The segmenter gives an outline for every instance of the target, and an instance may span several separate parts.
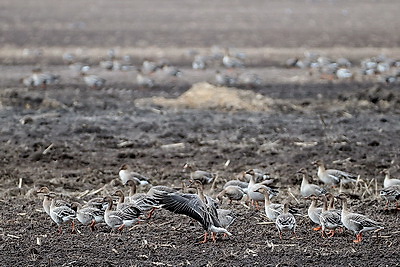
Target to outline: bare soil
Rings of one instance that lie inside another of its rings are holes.
[[[394,177],[398,176],[400,129],[399,118],[400,92],[397,84],[386,86],[373,80],[335,81],[321,81],[304,70],[283,68],[281,63],[294,54],[300,55],[309,47],[328,55],[347,55],[356,62],[362,60],[360,50],[374,56],[382,52],[396,56],[400,36],[392,33],[399,23],[397,1],[253,1],[251,5],[246,1],[189,2],[173,1],[44,1],[1,1],[0,42],[5,45],[0,54],[0,116],[1,120],[0,139],[0,261],[2,266],[275,266],[311,265],[316,266],[399,266],[399,211],[383,209],[385,202],[375,195],[383,182],[382,169],[392,167]],[[295,173],[300,167],[306,167],[317,181],[311,161],[322,158],[329,166],[359,174],[371,191],[362,196],[363,190],[345,189],[352,193],[351,208],[380,222],[386,227],[377,237],[368,232],[361,244],[353,244],[353,233],[347,232],[325,240],[315,231],[307,218],[298,217],[297,238],[286,236],[281,241],[273,224],[268,224],[263,212],[238,204],[231,206],[239,216],[229,230],[234,236],[200,245],[202,228],[187,217],[158,210],[152,219],[125,230],[122,234],[111,234],[108,227],[101,224],[95,232],[79,225],[79,234],[70,234],[66,225],[63,234],[57,234],[55,225],[42,210],[41,198],[33,192],[41,186],[47,186],[67,199],[82,202],[94,196],[103,196],[123,187],[118,181],[118,168],[125,163],[131,164],[135,170],[150,177],[152,184],[163,184],[179,187],[189,176],[181,171],[185,161],[194,162],[198,168],[218,172],[217,190],[243,170],[254,168],[267,169],[282,190],[276,201],[287,199],[306,213],[308,203],[299,197],[300,178]],[[194,47],[206,52],[211,45],[235,47],[251,52],[246,60],[247,69],[262,76],[263,84],[255,88],[238,88],[248,105],[193,106],[181,96],[197,82],[213,81],[214,69],[198,72],[191,70],[187,51]],[[155,75],[156,88],[142,89],[135,82],[135,72],[108,72],[95,67],[94,72],[107,79],[106,87],[98,90],[88,89],[61,61],[63,51],[75,50],[82,46],[88,63],[97,63],[111,46],[121,53],[133,51],[135,63],[139,63],[145,54],[155,60],[164,58],[180,66],[184,74],[183,78],[173,79]],[[62,76],[60,84],[43,88],[25,88],[17,81],[38,66]],[[22,56],[23,48],[43,49],[43,57]],[[264,110],[252,104],[250,98],[267,103]],[[299,201],[288,195],[289,189]]]

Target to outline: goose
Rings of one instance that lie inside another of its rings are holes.
[[[380,194],[381,197],[387,200],[385,208],[387,210],[389,207],[389,202],[395,201],[396,203],[396,209],[399,210],[400,210],[400,208],[398,204],[398,202],[400,199],[400,185],[392,185],[381,189]]]
[[[215,73],[215,77],[216,85],[221,86],[235,86],[237,82],[237,78],[235,77],[230,76],[226,74],[222,73],[218,70]]]
[[[44,196],[42,205],[45,212],[50,216],[50,208],[52,201],[55,197],[55,193],[49,192],[51,191],[47,188],[49,187],[41,187],[37,192],[37,194],[43,194],[43,196]],[[63,200],[57,199],[54,204],[57,207],[63,206],[67,206],[71,208],[72,205],[69,203]]]
[[[385,176],[383,186],[385,188],[395,185],[400,185],[400,179],[395,179],[390,177],[390,171],[387,169],[385,169],[380,172],[386,175]]]
[[[239,74],[238,80],[240,84],[248,87],[253,88],[261,85],[262,84],[262,80],[257,74],[253,73],[244,73],[240,75]]]
[[[186,172],[190,172],[190,179],[195,181],[199,181],[203,184],[208,184],[212,182],[215,176],[215,174],[207,171],[200,170],[196,170],[196,168],[194,164],[190,163],[186,163],[183,167],[183,170]]]
[[[52,196],[51,195],[52,200],[50,206],[50,216],[53,221],[57,224],[58,228],[58,231],[61,235],[62,231],[62,224],[66,223],[71,221],[72,225],[72,233],[75,233],[75,225],[74,221],[76,217],[76,212],[73,208],[68,205],[62,205],[56,204],[56,199]]]
[[[330,201],[330,205],[328,207],[328,200],[327,195],[323,195],[322,198],[323,202],[323,206],[322,211],[319,218],[320,219],[321,227],[321,233],[323,237],[333,237],[337,228],[339,228],[343,227],[343,225],[341,221],[341,211],[339,210],[334,209],[333,206],[334,199],[333,195],[329,194]],[[328,234],[326,234],[326,230],[330,230]]]
[[[309,183],[309,182],[307,178],[307,170],[303,168],[302,168],[297,172],[302,174],[302,180],[300,188],[300,192],[303,197],[308,197],[312,195],[319,196],[327,193],[326,189],[323,188],[317,185]]]
[[[235,57],[230,55],[228,47],[226,50],[225,48],[225,53],[222,59],[222,62],[225,67],[230,69],[235,68],[242,68],[244,67],[243,62],[239,59]]]
[[[231,180],[227,182],[226,182],[223,187],[224,190],[227,187],[231,186],[235,186],[241,188],[246,194],[247,192],[248,186],[248,182],[244,182],[239,180]]]
[[[154,87],[155,83],[155,81],[149,77],[144,75],[143,71],[140,69],[138,69],[137,72],[136,80],[137,84],[141,87],[147,88],[151,88]]]
[[[164,64],[161,69],[165,76],[181,77],[182,76],[182,72],[176,67],[172,66],[168,64]]]
[[[274,189],[265,185],[261,183],[256,183],[254,178],[255,174],[254,170],[250,170],[246,172],[246,176],[249,176],[250,181],[249,182],[247,195],[251,200],[253,205],[255,203],[257,209],[259,208],[258,206],[258,202],[263,201],[264,201],[264,195],[258,191],[259,188],[263,188],[269,192],[269,196],[272,197],[278,195],[279,191],[276,189]]]
[[[103,87],[106,81],[106,80],[96,75],[91,75],[85,72],[81,72],[81,75],[83,78],[84,83],[89,87],[93,89],[97,89]]]
[[[217,211],[218,219],[222,228],[227,229],[231,226],[236,219],[237,217],[235,213],[231,210],[225,209],[219,209],[218,207]],[[226,232],[225,234],[224,232],[223,237],[227,237],[228,236]]]
[[[348,230],[353,231],[356,235],[356,239],[352,241],[355,243],[360,243],[362,240],[362,234],[367,231],[373,231],[371,230],[379,231],[385,228],[379,224],[379,223],[369,218],[364,215],[353,213],[349,211],[348,206],[347,199],[345,195],[342,194],[337,197],[342,201],[342,207],[341,220],[343,224]]]
[[[89,226],[93,232],[95,229],[95,224],[98,223],[104,222],[104,210],[99,209],[92,206],[83,206],[78,203],[78,204],[75,205],[77,206],[76,217],[79,222],[84,225],[89,225]]]
[[[104,214],[104,219],[106,223],[112,230],[116,228],[117,229],[121,232],[125,227],[129,227],[139,220],[139,217],[142,213],[142,211],[136,207],[131,205],[125,208],[120,209],[115,211],[112,210],[113,204],[113,200],[110,196],[106,196],[103,200],[108,202],[108,206]]]
[[[311,199],[311,203],[309,207],[307,212],[309,217],[311,221],[318,225],[318,227],[314,227],[313,229],[314,231],[318,231],[322,229],[320,220],[320,216],[322,212],[322,208],[319,208],[316,206],[317,204],[318,197],[314,195],[310,195],[312,196],[306,197],[306,199]]]
[[[130,180],[125,184],[130,187],[130,191],[129,196],[128,198],[130,203],[134,203],[138,206],[141,211],[145,212],[149,211],[147,218],[150,219],[156,208],[161,208],[161,207],[153,196],[150,195],[145,193],[136,193],[136,182],[132,180]]]
[[[244,191],[241,187],[232,185],[224,188],[223,189],[216,197],[217,200],[218,198],[221,202],[224,195],[225,196],[229,199],[229,204],[231,204],[233,200],[238,201],[240,201],[246,193]]]
[[[279,236],[281,240],[282,238],[282,232],[287,231],[291,231],[294,236],[295,234],[296,224],[296,220],[293,214],[289,213],[289,206],[286,202],[283,206],[283,210],[281,214],[277,217],[275,223],[278,230]]]
[[[229,236],[233,235],[224,228],[218,218],[217,207],[215,200],[204,194],[201,181],[193,181],[192,184],[197,188],[197,194],[184,194],[176,192],[174,193],[160,192],[155,192],[154,195],[158,202],[163,205],[163,208],[178,214],[183,214],[197,220],[202,226],[205,232],[204,235],[204,240],[199,243],[206,243],[207,241],[208,233],[211,232],[213,241],[216,242],[215,235],[217,233],[224,233]]]
[[[133,171],[131,167],[127,164],[123,164],[120,168],[118,173],[121,180],[124,185],[130,180],[136,181],[137,182],[141,185],[145,185],[149,184],[149,178],[138,173]]]
[[[154,72],[161,67],[158,64],[147,59],[145,59],[142,64],[141,69],[140,67],[141,71],[145,74],[150,74]]]
[[[340,184],[338,183],[343,183],[343,184],[351,182],[356,182],[356,180],[357,176],[348,173],[343,171],[332,169],[326,169],[323,161],[322,160],[318,160],[313,162],[313,166],[314,165],[318,166],[318,170],[317,174],[320,180],[325,184],[334,186]]]
[[[207,61],[206,57],[200,55],[196,55],[192,63],[192,69],[199,70],[205,70],[207,66],[206,59]]]
[[[265,213],[266,215],[270,220],[275,222],[277,217],[281,214],[283,213],[283,211],[284,205],[279,203],[272,203],[270,200],[269,192],[265,188],[261,187],[256,191],[263,194],[264,195],[265,203]],[[298,210],[291,207],[290,207],[288,211],[290,213],[294,215],[301,215],[301,214]]]

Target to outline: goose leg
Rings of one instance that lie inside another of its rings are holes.
[[[216,241],[216,233],[212,232],[211,234],[213,242],[215,243]]]
[[[92,220],[92,223],[90,225],[91,231],[94,231],[95,230],[95,226],[96,222],[95,220]]]
[[[321,234],[323,238],[326,238],[327,236],[325,231],[326,230],[322,228],[321,230]]]
[[[323,227],[319,226],[312,229],[315,231],[318,231],[322,229],[322,228]]]
[[[73,219],[71,224],[72,226],[72,233],[76,233],[75,224],[75,223]]]
[[[282,241],[282,232],[279,230],[278,229],[279,235],[279,237]]]
[[[147,219],[150,219],[152,216],[156,208],[153,207],[151,211],[149,213]]]
[[[207,242],[207,238],[208,234],[206,231],[204,234],[204,240],[199,243],[202,243],[203,244]]]
[[[60,224],[58,227],[58,233],[61,234],[62,234],[62,228]]]
[[[384,209],[384,210],[388,210],[389,208],[389,201],[387,201],[386,204],[385,208]]]
[[[358,233],[360,234],[356,234],[356,239],[352,241],[355,243],[360,243],[362,240],[362,233]]]
[[[328,233],[328,237],[330,238],[334,236],[335,232],[334,230],[330,230]]]
[[[125,224],[122,224],[122,225],[118,227],[119,232],[121,233],[123,229],[125,226]]]

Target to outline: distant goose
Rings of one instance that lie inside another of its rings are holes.
[[[136,80],[138,85],[142,87],[149,88],[151,88],[155,86],[155,81],[149,77],[144,75],[143,71],[140,69],[138,69],[137,72]]]
[[[105,79],[98,77],[100,76],[95,75],[91,75],[86,73],[87,72],[82,72],[81,75],[83,78],[83,80],[87,86],[93,89],[97,89],[103,87],[106,81]]]
[[[233,68],[240,68],[244,67],[244,65],[242,61],[238,58],[235,57],[231,55],[230,56],[229,49],[225,49],[225,53],[222,59],[222,62],[225,67],[230,69]]]
[[[215,77],[216,85],[221,86],[235,86],[237,83],[237,78],[220,72],[218,69],[215,74]]]

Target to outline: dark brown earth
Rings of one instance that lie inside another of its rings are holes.
[[[324,81],[308,76],[307,70],[285,69],[280,66],[287,57],[304,52],[308,46],[329,55],[347,55],[356,62],[362,59],[360,52],[374,56],[383,52],[395,56],[400,42],[398,34],[393,34],[399,23],[397,1],[255,1],[250,4],[246,1],[190,1],[186,4],[179,1],[44,1],[1,1],[1,10],[0,42],[5,46],[1,52],[0,107],[1,127],[0,142],[0,266],[272,266],[283,265],[344,266],[399,266],[400,234],[399,230],[400,212],[383,210],[384,202],[377,195],[383,180],[381,169],[392,167],[394,177],[398,177],[400,129],[399,118],[400,93],[398,84],[387,86],[374,80]],[[150,220],[125,230],[122,234],[110,234],[106,225],[100,225],[94,233],[79,225],[79,234],[70,234],[65,225],[63,235],[56,234],[56,227],[42,210],[40,197],[33,193],[38,187],[47,186],[67,199],[82,202],[94,196],[103,196],[123,187],[118,181],[118,168],[125,163],[131,164],[135,170],[150,177],[152,184],[164,184],[179,187],[189,176],[181,171],[185,162],[193,162],[201,169],[218,172],[217,192],[224,182],[232,179],[241,171],[251,168],[266,168],[281,189],[281,195],[274,201],[281,202],[286,199],[306,212],[307,203],[299,197],[300,178],[294,173],[304,166],[312,173],[316,184],[315,170],[310,162],[322,158],[329,166],[359,174],[370,190],[347,188],[352,194],[351,208],[384,224],[379,238],[368,232],[361,244],[353,244],[353,233],[347,232],[326,240],[313,230],[308,218],[298,218],[297,238],[286,237],[280,240],[273,224],[267,224],[263,212],[238,204],[232,206],[239,217],[229,229],[233,237],[199,245],[203,231],[200,226],[186,217],[161,210]],[[193,47],[206,50],[213,45],[236,47],[252,52],[246,60],[248,68],[263,78],[262,85],[252,89],[242,88],[252,96],[254,92],[273,99],[266,111],[256,111],[250,106],[244,109],[166,107],[145,99],[154,97],[177,98],[196,82],[213,80],[214,69],[199,73],[191,70],[187,51]],[[64,66],[60,57],[64,51],[74,50],[82,46],[90,56],[86,62],[95,63],[111,46],[123,51],[133,51],[135,63],[139,63],[145,54],[156,60],[164,58],[181,66],[185,76],[178,79],[165,79],[156,75],[157,87],[150,89],[139,88],[135,83],[135,72],[107,72],[95,67],[96,72],[107,79],[106,87],[98,90],[89,89]],[[46,88],[25,88],[17,81],[37,65],[62,76],[60,84]],[[43,57],[21,57],[23,48],[43,49]],[[289,188],[300,203],[288,195]]]

